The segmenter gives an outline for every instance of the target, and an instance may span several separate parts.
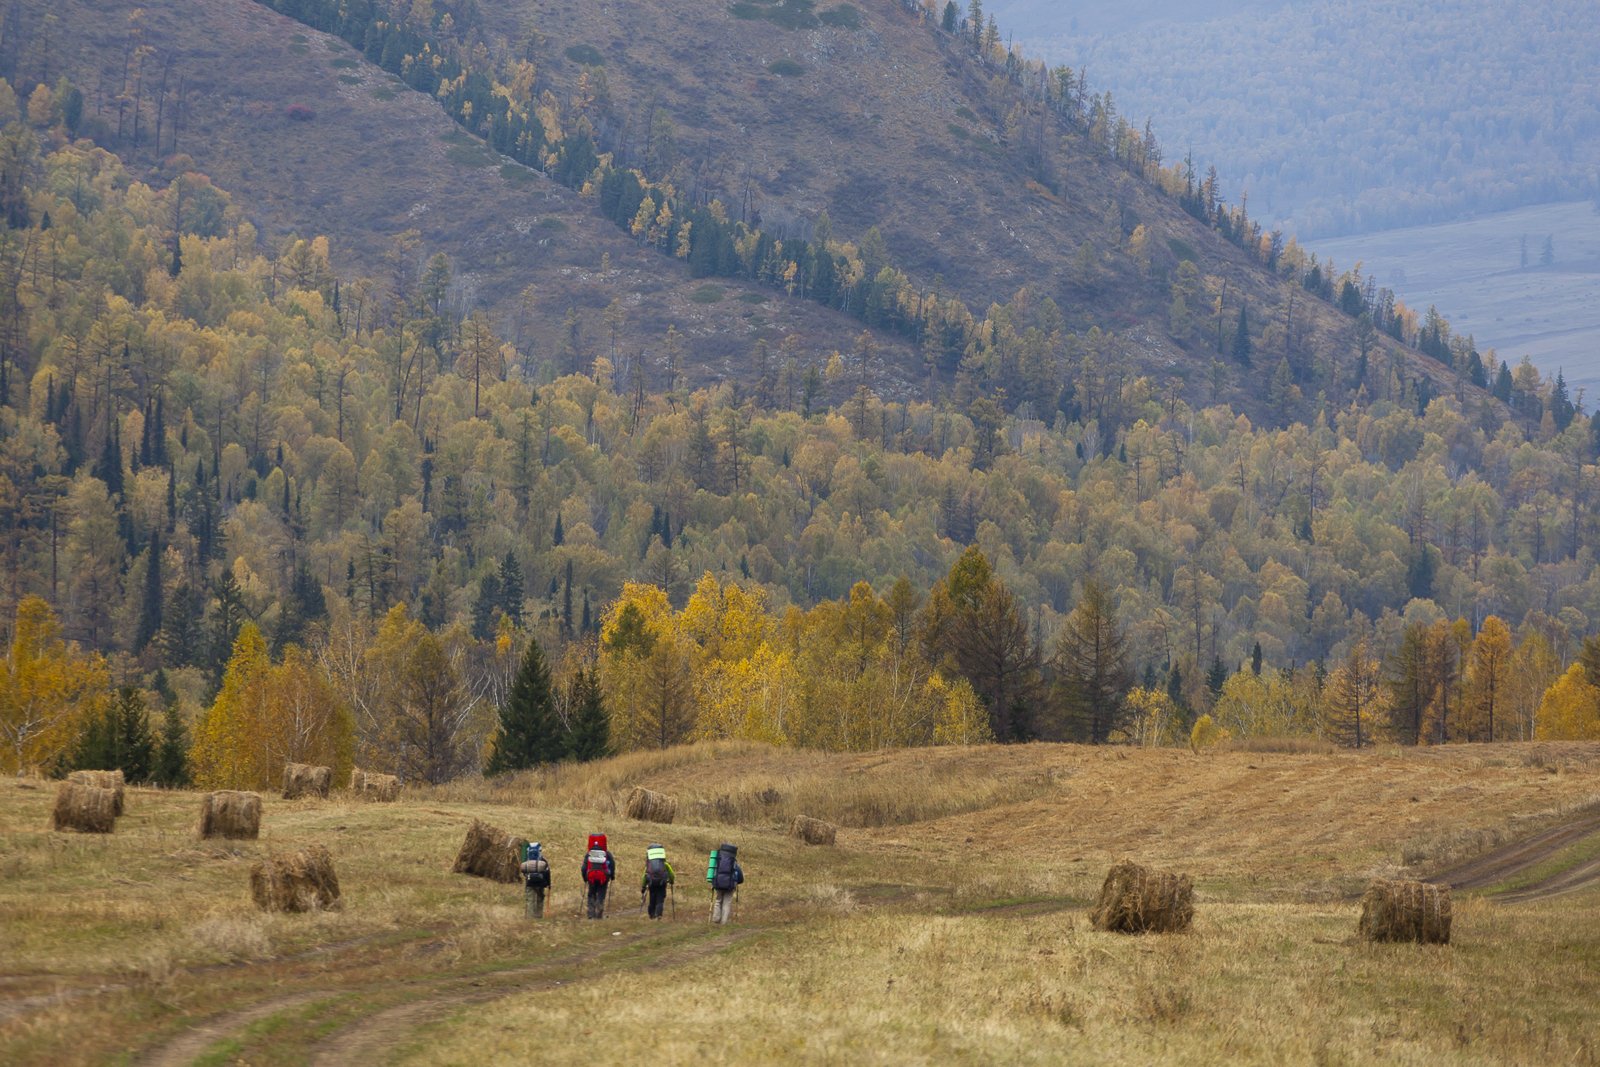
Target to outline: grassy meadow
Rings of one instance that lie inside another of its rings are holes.
[[[0,792],[0,1060],[33,1063],[462,1063],[587,1060],[594,1041],[612,1058],[834,1062],[1594,1062],[1600,1054],[1600,891],[1593,887],[1514,905],[1458,893],[1451,947],[1377,946],[1355,943],[1356,897],[1370,876],[1436,869],[1600,803],[1600,745],[1494,745],[1415,750],[1176,752],[1046,745],[939,749],[842,756],[721,743],[409,792],[397,804],[267,798],[260,842],[197,842],[198,794],[133,789],[114,836],[56,834],[48,830],[54,783],[6,779]],[[1196,877],[1196,923],[1189,935],[1125,937],[1092,930],[1086,912],[1110,862],[1125,855]],[[547,922],[524,920],[520,889],[448,873],[472,817],[545,841],[557,881]],[[262,915],[249,904],[248,867],[259,856],[317,842],[333,850],[343,891],[342,910],[309,916]],[[605,922],[581,921],[577,873],[584,833],[608,831],[621,872]],[[731,928],[708,927],[703,855],[725,837],[739,842],[747,878]],[[664,842],[680,875],[675,916],[655,925],[639,917],[636,892],[646,843]],[[630,822],[619,814],[628,789],[641,782],[679,797],[679,821],[667,827]],[[783,832],[801,811],[839,823],[838,846],[807,849]],[[1592,837],[1543,859],[1540,872],[1592,862]]]

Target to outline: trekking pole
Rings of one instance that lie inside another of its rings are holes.
[[[672,906],[672,919],[675,923],[676,910],[675,905],[675,885],[669,885],[669,894]]]

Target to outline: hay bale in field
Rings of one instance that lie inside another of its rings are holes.
[[[675,818],[677,803],[675,798],[643,787],[635,786],[629,796],[624,814],[629,818],[645,821],[671,824]]]
[[[515,837],[485,823],[475,819],[468,832],[452,869],[453,873],[460,873],[484,878],[503,883],[514,883],[520,880],[519,866],[527,839]]]
[[[124,801],[125,779],[124,772],[120,769],[114,770],[80,770],[71,772],[66,780],[97,788],[111,790],[115,795],[115,815],[120,817],[124,812]]]
[[[395,776],[356,769],[352,771],[351,791],[361,798],[381,802],[391,802],[397,800],[400,790],[400,780]]]
[[[116,813],[116,794],[113,790],[85,784],[80,781],[67,781],[60,784],[53,812],[53,828],[57,831],[71,830],[86,833],[113,833]]]
[[[1363,940],[1379,942],[1412,941],[1424,944],[1449,944],[1453,905],[1450,886],[1414,881],[1395,881],[1379,879],[1371,883],[1361,900],[1362,910],[1358,926],[1358,934]]]
[[[285,765],[283,776],[282,795],[285,800],[306,796],[328,797],[332,779],[332,769],[328,767],[302,764],[290,762]]]
[[[259,837],[262,803],[259,793],[242,791],[214,791],[203,796],[199,835],[201,839],[220,838],[235,840],[253,840]]]
[[[797,838],[809,845],[834,845],[836,840],[837,829],[834,825],[824,821],[802,815],[794,818],[788,835]]]
[[[1193,918],[1192,880],[1189,876],[1158,872],[1125,859],[1111,867],[1090,918],[1096,928],[1121,933],[1180,932],[1189,929]]]
[[[298,852],[282,857],[273,857],[252,865],[250,877],[252,896],[257,906],[265,911],[298,912],[339,908],[340,889],[329,851],[324,846],[311,846]]]

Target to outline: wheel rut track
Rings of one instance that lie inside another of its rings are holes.
[[[454,1010],[513,996],[594,980],[615,972],[604,964],[608,958],[650,944],[643,932],[610,943],[474,974],[411,978],[400,984],[405,998],[349,1021],[307,1049],[307,1060],[313,1064],[339,1065],[380,1061],[383,1053],[406,1040],[417,1029],[448,1017]],[[140,1067],[186,1067],[219,1042],[239,1035],[256,1022],[321,1000],[339,1001],[381,989],[373,985],[305,989],[198,1020],[180,1034],[134,1057]],[[738,928],[723,936],[673,946],[629,969],[629,973],[641,973],[681,966],[726,949],[766,930],[767,926]],[[570,974],[567,969],[600,963],[591,973]]]
[[[1566,849],[1600,833],[1600,805],[1585,810],[1569,821],[1516,840],[1430,876],[1427,881],[1460,890],[1478,890],[1493,887],[1534,868]],[[1600,883],[1600,859],[1592,859],[1517,890],[1493,895],[1491,899],[1505,903],[1526,903],[1550,898],[1572,892]]]

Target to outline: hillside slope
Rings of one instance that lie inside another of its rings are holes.
[[[582,348],[590,356],[613,353],[602,310],[616,298],[626,310],[615,346],[620,362],[643,350],[653,366],[649,386],[664,389],[660,340],[670,324],[689,342],[685,369],[693,385],[732,376],[757,340],[799,336],[808,359],[825,360],[830,350],[848,350],[862,327],[847,317],[729,280],[708,289],[680,264],[647,250],[596,215],[590,203],[557,183],[497,157],[460,129],[431,101],[364,61],[357,50],[249,0],[182,0],[150,6],[127,0],[27,0],[21,23],[32,36],[22,73],[38,77],[45,56],[86,89],[85,117],[117,130],[115,92],[135,11],[142,12],[140,41],[152,49],[142,146],[111,136],[106,145],[151,172],[151,181],[163,186],[170,176],[171,118],[157,153],[149,129],[159,65],[172,55],[170,117],[180,80],[184,94],[177,150],[234,196],[236,205],[273,246],[290,234],[332,236],[338,268],[386,282],[396,273],[395,239],[414,229],[419,241],[404,257],[415,273],[432,253],[446,252],[456,270],[456,297],[466,309],[480,302],[496,307],[500,333],[535,361],[549,361],[562,340],[567,309],[578,310]],[[904,346],[885,337],[889,392],[905,391]],[[40,35],[45,8],[68,30],[45,52]],[[296,103],[311,108],[315,118],[296,122],[285,110]]]
[[[472,13],[483,22],[463,32],[475,57],[532,55],[535,90],[562,114],[589,117],[622,163],[663,170],[694,198],[720,197],[731,212],[780,236],[814,237],[826,212],[835,238],[857,242],[868,278],[880,264],[901,267],[919,292],[957,296],[977,315],[1027,289],[1014,314],[1031,317],[1049,296],[1070,331],[1113,331],[1115,375],[1142,374],[1197,401],[1226,401],[1264,422],[1309,416],[1319,392],[1342,404],[1356,344],[1352,320],[1280,279],[1091,144],[1086,131],[1061,125],[966,47],[888,0],[820,8],[807,1],[729,6],[710,0],[671,0],[658,4],[569,5],[522,0]],[[646,252],[557,183],[496,159],[423,96],[408,91],[341,44],[245,0],[183,0],[145,12],[142,40],[175,57],[189,94],[180,149],[237,194],[270,233],[323,230],[358,249],[356,267],[383,278],[392,236],[414,226],[427,248],[448,251],[475,295],[516,319],[515,300],[531,283],[545,353],[551,351],[567,308],[580,308],[579,327],[592,338],[603,332],[599,311],[616,296],[631,304],[625,347],[646,348],[671,321],[694,337],[703,381],[736,374],[754,339],[798,335],[809,352],[848,351],[858,325],[766,289],[731,300],[690,280],[679,263]],[[84,84],[118,85],[133,3],[52,5],[68,27],[60,57]],[[887,394],[904,394],[929,372],[948,383],[963,352],[919,358],[884,333],[885,359],[873,385]],[[1460,387],[1449,368],[1395,347],[1380,362],[1440,393]],[[1241,367],[1213,351],[1245,309],[1266,371]],[[1266,393],[1280,359],[1292,372],[1306,405],[1290,412]],[[1173,320],[1172,287],[1183,259],[1196,263],[1187,325]],[[317,115],[295,123],[281,109],[304,99]],[[95,94],[95,114],[109,124],[117,111],[105,92]],[[980,386],[1021,393],[1003,368]],[[613,277],[596,279],[600,254],[609,253]],[[159,155],[122,143],[125,155]]]

